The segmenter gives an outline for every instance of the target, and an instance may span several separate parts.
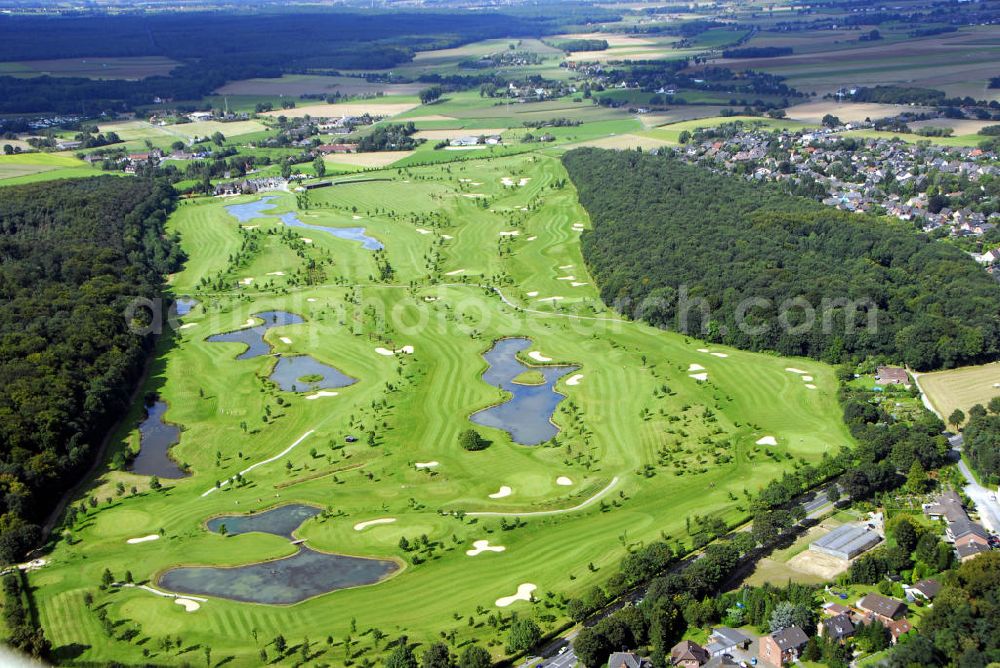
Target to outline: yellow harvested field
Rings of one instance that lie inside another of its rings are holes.
[[[559,35],[552,37],[550,41],[558,43],[558,41],[580,39],[602,39],[606,41],[610,48],[628,46],[637,46],[654,45],[658,42],[646,38],[636,37],[620,34],[594,32],[590,33],[578,33]]]
[[[178,125],[169,126],[173,132],[190,137],[203,137],[212,135],[216,132],[220,132],[227,137],[231,137],[263,131],[267,129],[265,125],[255,120],[224,122],[216,121],[201,121]]]
[[[325,158],[326,163],[332,166],[341,165],[348,165],[358,167],[385,167],[412,155],[415,151],[385,151],[381,152],[340,154],[329,156]]]
[[[915,130],[924,127],[952,128],[955,135],[977,134],[984,127],[999,124],[995,121],[984,121],[964,119],[956,119],[938,118],[933,120],[919,121],[909,123],[910,128]]]
[[[786,109],[787,118],[808,123],[818,124],[827,113],[838,117],[843,122],[853,122],[862,121],[866,118],[874,119],[897,115],[904,111],[918,112],[928,111],[929,108],[906,105],[897,105],[866,103],[840,103],[833,101],[817,101],[793,106]]]
[[[657,138],[632,134],[621,134],[584,141],[573,145],[575,147],[593,147],[605,149],[619,150],[640,148],[645,149],[650,149],[664,146],[671,145],[671,142]]]
[[[482,136],[499,135],[507,131],[509,128],[489,128],[485,129],[479,128],[473,129],[458,128],[454,129],[422,130],[413,135],[417,138],[433,141],[448,140],[460,137],[473,136],[477,137]]]
[[[456,117],[441,115],[426,115],[422,116],[418,116],[408,117],[407,120],[415,122],[425,122],[448,121],[457,121]]]
[[[678,59],[690,54],[692,50],[685,50],[681,49],[675,50],[661,46],[651,46],[624,47],[601,51],[586,51],[574,52],[566,57],[566,61],[581,62],[601,62],[623,60],[655,60]]]
[[[419,102],[405,103],[382,103],[374,101],[334,104],[322,104],[298,107],[291,109],[266,112],[262,115],[274,117],[283,116],[294,118],[300,118],[308,115],[319,118],[337,118],[345,116],[361,116],[365,114],[388,117],[397,115],[419,106]]]
[[[937,412],[946,420],[956,408],[966,413],[977,403],[985,406],[990,399],[1000,395],[1000,363],[964,367],[918,375],[918,385]]]

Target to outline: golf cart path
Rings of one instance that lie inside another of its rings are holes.
[[[579,511],[590,505],[598,500],[614,487],[619,482],[619,477],[615,476],[607,486],[591,497],[585,500],[581,503],[571,508],[541,511],[516,512],[518,511],[506,512],[485,511],[481,512],[469,512],[465,514],[468,516],[516,516],[521,517],[555,515]]]

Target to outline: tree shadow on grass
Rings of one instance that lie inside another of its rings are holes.
[[[92,648],[89,644],[71,643],[69,644],[60,646],[53,649],[53,657],[60,663],[79,658],[86,650]]]

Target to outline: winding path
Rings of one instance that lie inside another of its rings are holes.
[[[492,511],[472,512],[465,513],[468,516],[515,516],[521,517],[555,515],[575,512],[583,509],[597,501],[615,486],[619,482],[619,477],[615,476],[607,486],[591,497],[585,500],[581,503],[571,508],[540,511],[516,512],[496,512]]]
[[[239,472],[241,476],[249,472],[258,467],[275,461],[286,455],[290,452],[316,430],[310,429],[287,448],[271,458],[255,463],[243,470]],[[223,486],[228,484],[234,480],[235,475],[221,482],[218,487],[213,487],[201,494],[201,497],[205,497],[212,493]]]

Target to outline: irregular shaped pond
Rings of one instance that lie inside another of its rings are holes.
[[[558,434],[559,430],[551,421],[555,408],[566,396],[555,391],[554,386],[558,379],[580,367],[569,365],[554,365],[529,367],[521,363],[516,357],[516,353],[531,346],[531,341],[526,338],[509,338],[497,341],[492,348],[482,355],[490,366],[482,375],[483,380],[510,393],[513,397],[504,402],[477,412],[470,416],[470,421],[483,426],[497,428],[508,432],[514,441],[523,445],[535,445],[545,442]],[[544,379],[542,383],[535,385],[525,385],[512,381],[528,369],[539,371]]]
[[[197,306],[199,302],[192,298],[187,297],[177,298],[174,304],[177,316],[183,316],[189,313],[193,308]]]
[[[293,531],[306,521],[322,512],[320,508],[302,504],[289,504],[261,512],[245,515],[234,514],[214,517],[208,520],[206,524],[208,529],[214,532],[219,532],[220,526],[225,525],[227,534],[232,535],[255,532],[268,533],[284,537],[291,540]]]
[[[263,339],[265,334],[271,327],[303,323],[304,319],[296,314],[280,311],[269,311],[254,314],[254,317],[264,320],[263,324],[211,336],[207,340],[211,342],[238,342],[247,345],[247,350],[237,356],[238,360],[248,359],[269,354],[271,349],[269,344]]]
[[[278,216],[282,223],[289,227],[305,229],[327,233],[342,239],[360,242],[366,250],[379,250],[383,248],[383,244],[376,239],[367,235],[364,227],[333,227],[309,224],[300,220],[295,212],[291,212]],[[251,203],[229,205],[225,209],[242,223],[258,218],[269,217],[264,213],[273,208],[274,196],[266,196]]]
[[[298,392],[312,390],[340,388],[354,384],[357,380],[328,365],[322,363],[308,355],[298,355],[290,357],[280,357],[270,377],[283,391]],[[305,382],[300,379],[310,376],[316,376],[321,378],[312,382]]]
[[[270,604],[291,604],[340,589],[376,583],[398,570],[398,564],[390,560],[356,557],[326,553],[299,546],[298,552],[290,557],[234,567],[180,567],[167,570],[156,579],[158,586],[180,593],[215,596],[237,601]],[[292,504],[249,515],[229,515],[212,518],[207,523],[209,530],[216,531],[225,523],[227,534],[264,532],[292,539],[294,530],[307,520],[321,512],[319,508],[301,504]]]
[[[399,566],[393,561],[329,554],[301,546],[295,555],[276,560],[234,567],[181,567],[168,570],[158,578],[157,585],[178,593],[215,596],[236,601],[270,604],[294,604],[315,596],[346,588],[376,583],[398,570]]]
[[[163,416],[168,406],[164,401],[157,401],[147,408],[147,417],[139,424],[140,436],[140,450],[132,463],[132,472],[142,475],[155,475],[161,478],[175,479],[187,476],[169,456],[169,448],[179,441],[180,429],[175,425],[163,422]]]

